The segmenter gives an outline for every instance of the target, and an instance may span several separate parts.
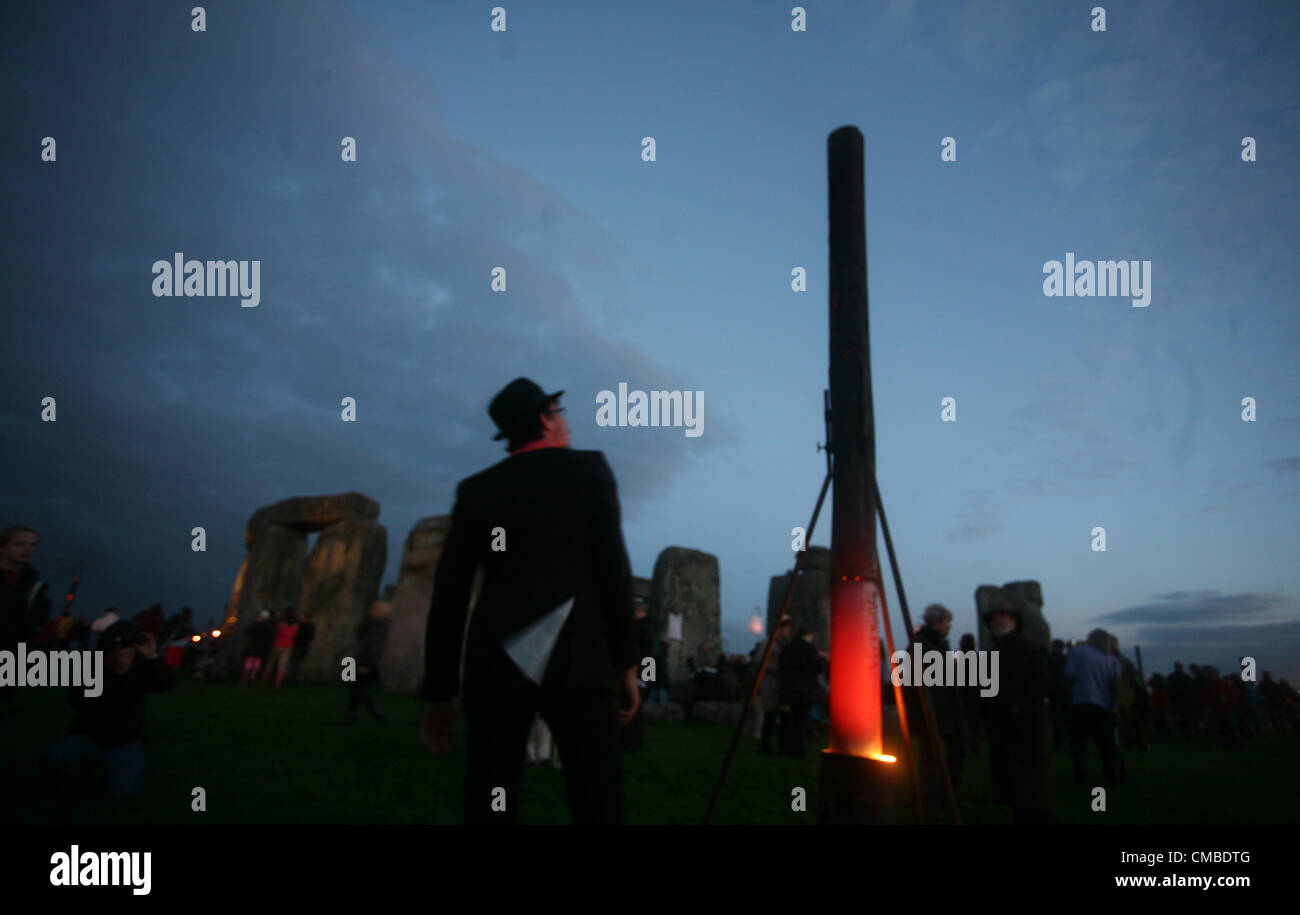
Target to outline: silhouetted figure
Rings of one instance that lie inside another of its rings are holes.
[[[247,627],[245,633],[246,641],[243,674],[243,683],[251,686],[256,684],[258,675],[269,653],[275,630],[276,623],[272,620],[270,611],[262,610],[259,614],[258,619]]]
[[[297,683],[301,666],[309,652],[315,636],[315,626],[310,613],[304,612],[301,617],[290,661],[290,683]]]
[[[812,630],[806,627],[799,630],[795,638],[782,651],[780,664],[782,700],[791,709],[783,731],[782,750],[785,755],[793,757],[803,757],[810,710],[812,705],[823,700],[818,679],[823,667],[821,656],[812,644]]]
[[[1191,677],[1185,672],[1181,661],[1175,661],[1175,669],[1167,679],[1167,689],[1175,723],[1183,737],[1190,739],[1196,733],[1193,694],[1193,682]]]
[[[33,640],[33,630],[46,622],[42,616],[40,579],[36,569],[29,561],[38,543],[36,532],[29,527],[13,526],[0,531],[0,650],[15,652],[20,642],[30,644]],[[16,698],[18,687],[7,685],[0,688],[0,716],[7,715],[11,707],[8,703]],[[0,733],[6,729],[5,718],[0,718]]]
[[[345,723],[350,724],[355,721],[357,709],[363,706],[369,710],[378,721],[387,719],[384,713],[373,701],[369,692],[378,681],[380,665],[387,642],[390,623],[390,605],[382,601],[375,601],[357,629],[356,678],[350,685],[348,710],[345,714]]]
[[[948,774],[955,796],[958,792],[965,756],[966,731],[959,689],[952,684],[923,687],[914,683],[908,690],[909,722],[911,733],[921,738],[921,750],[917,759],[924,806],[929,817],[936,818],[942,816],[947,808],[947,793],[943,783],[943,773],[937,760],[932,754],[920,700],[920,689],[925,689],[948,769]],[[952,613],[941,604],[931,604],[924,610],[923,623],[914,636],[913,643],[921,645],[921,664],[927,651],[947,653],[951,648],[946,637],[952,626]]]
[[[986,731],[989,743],[993,801],[1011,806],[1016,824],[1037,825],[1051,822],[1049,697],[1052,686],[1046,652],[1042,646],[1022,635],[1023,617],[1019,607],[1006,600],[985,611],[984,618],[994,637],[994,648],[999,651],[999,693],[983,699]]]
[[[106,652],[101,695],[86,697],[82,686],[71,686],[70,697],[76,715],[69,735],[48,748],[42,756],[43,763],[61,779],[84,785],[96,777],[101,777],[103,792],[112,799],[129,798],[142,792],[145,773],[145,699],[148,694],[168,691],[174,684],[174,674],[157,656],[155,641],[151,635],[141,632],[130,622],[120,621],[102,633],[99,647]]]
[[[643,601],[637,598],[634,604],[633,640],[639,664],[643,664],[645,659],[653,657],[655,646],[655,636],[653,622],[648,618]],[[642,747],[644,729],[644,707],[648,690],[651,684],[641,676],[637,676],[642,698],[632,719],[622,730],[623,748],[625,752],[636,752]],[[659,673],[656,666],[656,680]]]
[[[1066,673],[1072,687],[1071,730],[1071,747],[1076,785],[1085,786],[1087,781],[1086,760],[1086,746],[1089,741],[1096,743],[1101,760],[1105,787],[1110,791],[1118,783],[1118,764],[1115,741],[1114,689],[1121,674],[1120,662],[1110,654],[1110,635],[1102,629],[1096,629],[1089,633],[1086,642],[1073,647],[1068,655]]]
[[[518,377],[497,394],[487,410],[509,444],[510,457],[458,484],[451,526],[438,564],[426,636],[423,741],[437,756],[448,753],[454,727],[460,651],[476,567],[483,566],[483,583],[465,643],[463,706],[467,723],[466,822],[516,823],[526,737],[534,716],[540,711],[558,743],[573,821],[614,825],[622,822],[622,756],[619,729],[634,716],[640,701],[638,659],[632,637],[634,585],[622,535],[616,481],[602,453],[569,449],[569,430],[557,401],[562,392],[548,394],[528,379]],[[516,662],[505,645],[523,643],[533,661]],[[509,549],[492,549],[494,528],[508,531]],[[544,624],[559,619],[568,605],[563,625],[551,641]]]
[[[959,690],[964,718],[968,733],[970,753],[978,754],[985,738],[984,731],[980,692],[981,687],[977,684],[968,684]],[[976,638],[972,633],[962,634],[959,645],[962,652],[967,653],[975,652],[977,648]],[[892,689],[887,691],[892,695]]]
[[[164,622],[164,617],[161,603],[154,603],[136,615],[135,622],[141,633],[148,634],[157,642]]]
[[[1067,747],[1069,727],[1069,711],[1071,704],[1070,685],[1065,673],[1067,660],[1063,641],[1055,638],[1052,642],[1048,660],[1053,687],[1050,699],[1050,707],[1054,748],[1059,751],[1064,751]]]

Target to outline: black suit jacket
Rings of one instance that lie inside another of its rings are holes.
[[[438,564],[426,632],[426,667],[422,695],[427,700],[447,700],[457,695],[461,645],[476,566],[484,567],[484,579],[466,642],[463,699],[466,704],[525,696],[532,685],[503,649],[503,641],[572,597],[575,602],[561,632],[542,682],[543,688],[596,694],[617,694],[619,672],[638,663],[633,644],[633,591],[631,569],[622,535],[615,479],[601,452],[547,447],[514,455],[458,484],[451,526]],[[494,528],[505,529],[505,551],[492,550]]]

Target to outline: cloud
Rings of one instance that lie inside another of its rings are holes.
[[[1300,456],[1293,456],[1265,462],[1267,466],[1272,467],[1278,475],[1293,473],[1300,471]]]
[[[1274,595],[1251,593],[1224,595],[1217,591],[1173,592],[1156,596],[1157,603],[1137,605],[1099,616],[1098,621],[1114,623],[1147,623],[1178,624],[1229,619],[1246,615],[1269,614],[1285,608],[1288,604],[1287,600]],[[1165,631],[1153,629],[1149,632]]]
[[[583,302],[615,298],[632,257],[584,212],[524,170],[498,161],[451,135],[439,120],[435,88],[370,46],[366,29],[342,5],[287,3],[223,6],[221,27],[193,37],[168,4],[141,4],[125,15],[94,18],[94,29],[66,11],[31,5],[13,14],[0,46],[8,74],[7,115],[14,135],[58,138],[59,161],[53,167],[11,143],[0,154],[9,208],[25,216],[5,229],[4,264],[13,301],[23,301],[22,338],[42,345],[17,347],[5,366],[18,384],[0,411],[9,446],[0,466],[11,475],[21,466],[25,485],[8,506],[16,516],[41,519],[44,546],[62,545],[79,556],[112,557],[96,540],[131,519],[133,553],[166,557],[196,523],[209,527],[209,557],[193,568],[170,566],[142,587],[187,594],[227,595],[243,554],[242,523],[258,506],[283,498],[357,489],[380,501],[393,555],[420,516],[449,512],[456,481],[503,457],[485,406],[512,377],[526,374],[550,389],[563,388],[575,447],[604,449],[617,476],[626,519],[632,520],[700,456],[734,439],[726,418],[711,407],[702,438],[686,440],[680,430],[596,429],[595,393],[625,379],[633,389],[696,389],[611,328],[613,316]],[[150,264],[179,251],[188,258],[261,260],[261,305],[242,309],[234,298],[156,298]],[[129,574],[101,566],[88,576],[122,603],[153,600]],[[58,424],[42,424],[35,406],[48,393],[58,398]],[[341,422],[341,399],[356,397],[357,423]],[[507,292],[490,291],[491,269],[507,268]],[[357,139],[358,162],[339,158],[343,136]]]

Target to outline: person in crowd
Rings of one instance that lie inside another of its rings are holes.
[[[1102,629],[1096,629],[1089,633],[1086,642],[1075,646],[1068,655],[1066,673],[1072,688],[1071,723],[1071,748],[1076,786],[1086,786],[1086,746],[1089,741],[1096,743],[1101,759],[1104,785],[1111,791],[1118,783],[1118,764],[1115,740],[1114,690],[1121,675],[1121,664],[1110,652],[1110,635]]]
[[[164,616],[161,603],[153,603],[135,617],[136,624],[140,631],[149,635],[157,642],[164,622]]]
[[[644,665],[645,659],[653,659],[655,642],[654,626],[647,614],[643,598],[638,597],[634,599],[633,617],[633,639],[639,665]],[[648,691],[651,685],[643,676],[637,676],[642,699],[633,718],[622,730],[622,743],[625,752],[634,752],[641,749],[644,735],[644,707]],[[657,664],[654,676],[658,677]]]
[[[946,789],[943,783],[943,770],[931,749],[920,696],[922,688],[929,703],[954,796],[958,794],[965,757],[967,732],[959,689],[955,684],[923,686],[912,684],[905,696],[911,734],[919,739],[921,750],[917,756],[918,772],[926,814],[933,819],[943,816],[948,807]],[[928,606],[923,613],[923,625],[916,630],[911,650],[920,652],[923,665],[925,652],[935,651],[945,655],[951,649],[947,637],[951,629],[953,615],[945,606],[936,603]]]
[[[985,623],[993,634],[994,649],[999,652],[999,690],[997,695],[982,699],[990,756],[993,802],[1011,807],[1016,824],[1039,825],[1051,823],[1050,757],[1051,751],[1049,700],[1052,684],[1045,647],[1022,635],[1024,622],[1022,610],[1013,600],[996,601],[984,614]]]
[[[269,660],[263,675],[263,683],[267,682],[274,672],[275,680],[275,687],[279,689],[288,671],[290,657],[294,647],[299,627],[294,614],[294,607],[289,607],[285,611],[274,632]]]
[[[275,630],[276,623],[272,619],[271,612],[265,609],[260,612],[257,620],[246,628],[245,633],[246,641],[242,683],[253,687],[257,682],[258,675],[269,653]]]
[[[145,777],[145,701],[148,694],[169,691],[175,683],[174,672],[159,660],[153,636],[140,632],[132,622],[120,621],[102,632],[99,648],[105,652],[102,691],[99,696],[87,697],[83,686],[71,686],[70,695],[75,715],[69,735],[48,748],[42,755],[45,768],[61,782],[102,789],[108,797],[117,800],[134,797],[142,793]]]
[[[348,708],[345,714],[345,723],[350,724],[355,722],[358,707],[365,707],[379,721],[386,721],[386,714],[373,701],[369,691],[378,683],[380,665],[389,634],[391,606],[385,601],[375,601],[357,629],[356,678],[350,683]]]
[[[1054,748],[1058,751],[1063,751],[1067,748],[1069,708],[1071,704],[1070,697],[1070,685],[1064,673],[1067,661],[1064,642],[1058,638],[1052,641],[1048,660],[1054,688],[1050,697],[1050,708]]]
[[[295,638],[290,664],[290,683],[297,683],[301,666],[310,650],[311,645],[315,636],[315,627],[311,613],[304,611],[301,615],[298,632]]]
[[[813,634],[811,628],[803,627],[798,630],[795,638],[781,652],[780,663],[782,702],[790,707],[783,731],[782,748],[784,755],[803,758],[811,706],[823,699],[817,679],[823,668],[822,658],[812,643]]]
[[[970,754],[978,755],[985,739],[984,732],[980,692],[981,687],[975,682],[959,688],[959,692],[964,720],[967,729],[968,747]],[[964,653],[973,653],[977,651],[976,637],[971,633],[966,633],[961,636],[958,649]]]

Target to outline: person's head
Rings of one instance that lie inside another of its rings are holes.
[[[38,543],[37,535],[34,529],[20,525],[16,525],[0,530],[0,556],[7,566],[20,565],[29,561]]]
[[[1104,654],[1110,654],[1110,635],[1103,629],[1095,629],[1088,633],[1086,640],[1087,644],[1096,650]]]
[[[192,609],[188,606],[184,606],[180,612],[181,618],[188,621],[192,618]]]
[[[559,447],[569,447],[569,428],[563,414],[565,408],[558,406],[563,390],[548,394],[528,378],[516,378],[494,397],[488,409],[489,415],[500,430],[494,439],[507,439],[506,449],[511,452],[540,440]]]
[[[1007,609],[998,609],[989,615],[989,626],[994,635],[1000,638],[1009,635],[1015,631],[1017,624],[1016,616]]]
[[[1063,654],[1065,646],[1063,640],[1059,639],[1054,639],[1051,643],[1051,654]]]
[[[935,603],[928,606],[924,611],[923,618],[926,624],[942,636],[946,636],[951,628],[953,615],[947,608],[940,604]]]
[[[794,629],[792,619],[786,617],[782,622],[778,630],[778,638],[784,641],[789,641],[792,636]]]
[[[800,627],[797,632],[797,638],[811,642],[813,634],[812,628],[806,627]]]
[[[382,601],[376,601],[372,603],[369,612],[370,616],[377,620],[383,619],[389,616],[391,609],[390,605],[386,602]]]
[[[643,619],[647,616],[647,613],[643,599],[638,598],[634,600],[633,611],[634,619],[638,620]]]
[[[284,608],[282,617],[284,622],[292,624],[292,623],[296,622],[296,617],[295,608],[292,606],[288,606]]]
[[[258,622],[264,622],[269,620],[271,616],[270,610],[264,609],[259,612],[258,618]]]
[[[115,605],[110,607],[105,610],[105,616],[109,616],[117,619],[120,615],[119,607],[118,609]]]
[[[970,633],[966,633],[961,636],[959,646],[959,650],[966,652],[976,650],[976,640],[974,635]]]
[[[1183,672],[1183,663],[1180,661],[1175,661],[1174,665],[1175,671],[1179,672]]]
[[[136,655],[136,647],[143,641],[139,629],[132,623],[124,620],[115,623],[104,630],[96,647],[105,652],[105,659],[112,670],[119,674],[123,674],[130,669]]]

